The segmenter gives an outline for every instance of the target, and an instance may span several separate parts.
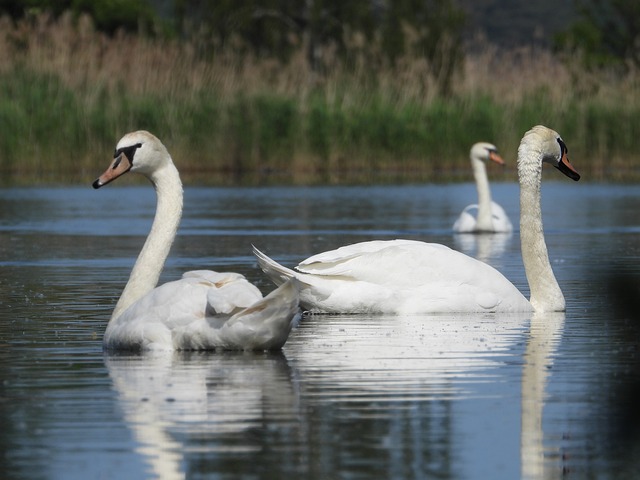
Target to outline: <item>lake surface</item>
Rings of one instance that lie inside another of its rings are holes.
[[[542,195],[545,232],[553,267],[567,301],[567,313],[542,315],[307,316],[279,353],[182,353],[170,355],[106,355],[100,344],[107,321],[150,226],[155,207],[153,189],[143,186],[4,189],[0,191],[0,438],[2,479],[139,479],[143,478],[272,479],[391,479],[640,478],[640,187],[573,183],[547,171]],[[362,240],[408,238],[442,243],[462,250],[495,266],[528,295],[517,233],[502,237],[453,236],[450,226],[464,206],[476,198],[474,184],[350,187],[185,188],[185,216],[161,281],[175,279],[185,270],[205,268],[242,272],[266,293],[272,288],[250,254],[252,242],[283,264],[292,265],[314,253]],[[494,184],[493,197],[518,225],[518,187],[514,184]]]

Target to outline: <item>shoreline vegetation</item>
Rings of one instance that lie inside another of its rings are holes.
[[[89,18],[64,15],[56,19],[43,15],[15,22],[3,17],[0,21],[0,170],[3,185],[86,183],[101,172],[119,138],[129,130],[146,129],[158,136],[168,147],[187,184],[294,183],[357,183],[471,181],[468,150],[475,141],[495,142],[508,165],[506,169],[491,169],[492,180],[516,181],[516,150],[523,133],[535,124],[544,124],[562,133],[575,167],[589,181],[640,181],[640,158],[637,138],[640,133],[640,72],[630,65],[625,74],[584,69],[579,59],[530,47],[504,51],[478,40],[454,77],[450,95],[440,95],[427,62],[408,58],[391,65],[362,48],[362,38],[348,39],[355,54],[348,65],[333,60],[330,49],[323,52],[326,71],[322,76],[310,69],[301,44],[289,64],[234,54],[240,46],[230,43],[205,54],[199,43],[121,33],[111,36],[96,31]]]

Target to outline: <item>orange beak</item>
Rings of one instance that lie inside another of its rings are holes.
[[[563,153],[557,168],[563,173],[567,176],[577,182],[580,178],[580,175],[571,164],[569,161],[566,151]]]
[[[505,165],[505,163],[501,156],[496,152],[495,151],[491,151],[489,154],[489,159],[494,162],[500,165]]]
[[[114,180],[120,176],[126,173],[130,170],[132,165],[128,158],[124,153],[120,153],[113,161],[107,170],[99,177],[94,181],[93,186],[96,189],[101,187]]]

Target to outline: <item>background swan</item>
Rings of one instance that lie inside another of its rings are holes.
[[[512,224],[503,208],[498,204],[492,201],[485,161],[490,160],[504,166],[504,161],[493,144],[485,142],[480,142],[473,145],[470,151],[470,159],[478,193],[478,203],[466,206],[452,227],[456,233],[507,233],[513,230]],[[477,211],[476,217],[472,214]]]
[[[566,147],[558,133],[544,126],[535,126],[524,135],[518,150],[518,170],[520,186],[520,220],[522,256],[531,293],[529,302],[512,283],[491,266],[442,245],[409,240],[371,241],[349,245],[313,256],[300,263],[295,271],[278,264],[254,247],[254,252],[263,271],[278,285],[293,277],[301,281],[300,302],[303,307],[314,312],[331,312],[354,313],[373,312],[407,314],[412,313],[502,311],[564,311],[565,301],[551,268],[543,233],[540,203],[540,189],[543,163],[547,161],[574,180],[581,178],[568,161]]]
[[[128,171],[141,173],[151,181],[157,193],[157,207],[153,225],[105,331],[103,343],[106,349],[156,350],[258,349],[279,349],[286,341],[291,330],[300,317],[296,282],[287,282],[263,299],[259,290],[239,274],[208,271],[187,271],[180,280],[167,283],[155,288],[177,231],[181,216],[183,203],[183,192],[179,174],[165,146],[153,135],[144,130],[126,134],[117,145],[111,165],[92,185],[98,189]]]

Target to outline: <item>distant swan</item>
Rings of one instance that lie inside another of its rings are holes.
[[[488,159],[504,166],[504,161],[498,153],[496,148],[492,143],[480,142],[473,145],[470,151],[470,159],[478,193],[478,203],[466,206],[452,227],[456,233],[507,233],[512,231],[513,227],[504,209],[498,204],[492,201],[485,163]],[[472,211],[477,210],[477,216],[473,217]]]
[[[221,273],[203,270],[186,272],[181,279],[156,286],[177,231],[181,217],[183,202],[183,192],[179,174],[165,146],[153,135],[142,130],[125,135],[117,145],[112,164],[92,185],[96,190],[128,171],[141,173],[150,180],[157,192],[157,207],[153,225],[105,331],[103,343],[106,349],[123,350],[199,350],[222,349],[261,350],[281,348],[300,316],[297,287],[294,282],[287,282],[264,298],[258,289],[238,273]]]
[[[491,266],[442,245],[409,240],[372,241],[353,244],[310,257],[297,266],[295,271],[278,264],[254,247],[254,252],[263,271],[278,285],[293,277],[301,281],[300,302],[303,307],[313,312],[371,313],[375,312],[400,314],[446,312],[465,312],[564,311],[565,301],[551,268],[543,233],[540,200],[540,190],[543,162],[549,162],[574,181],[581,178],[568,161],[566,145],[555,131],[543,126],[535,126],[524,135],[518,150],[518,168],[520,187],[520,223],[522,256],[531,293],[529,302],[512,283]]]

